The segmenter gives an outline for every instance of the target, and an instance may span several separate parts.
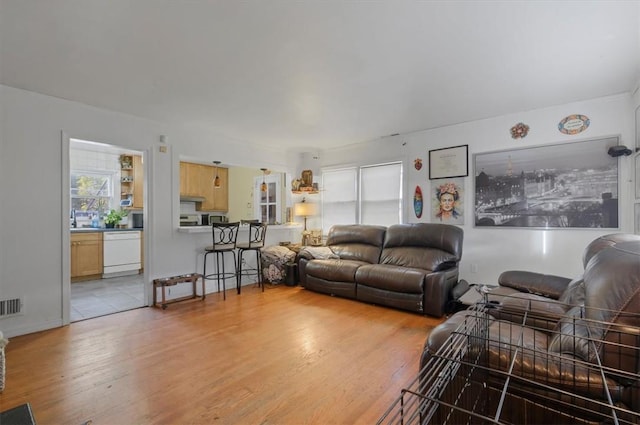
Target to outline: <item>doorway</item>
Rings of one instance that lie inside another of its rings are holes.
[[[69,139],[70,243],[70,262],[69,321],[73,322],[147,306],[144,281],[144,260],[142,245],[144,238],[143,220],[138,219],[145,216],[142,190],[145,177],[143,169],[143,152],[127,149],[112,145],[77,139]],[[117,243],[126,239],[127,245],[126,256],[123,250],[114,251],[110,244],[114,239]],[[114,222],[114,213],[123,212]]]

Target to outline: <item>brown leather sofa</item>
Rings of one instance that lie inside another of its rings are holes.
[[[301,284],[307,289],[328,294],[440,317],[445,314],[451,299],[451,289],[458,281],[458,265],[462,254],[463,232],[461,228],[451,225],[422,223],[393,225],[388,227],[368,225],[335,225],[329,232],[326,244],[335,258],[312,258],[301,251],[298,262]]]
[[[608,423],[613,411],[622,423],[640,423],[640,301],[640,235],[613,234],[597,238],[583,252],[584,274],[574,279],[522,271],[505,271],[499,278],[499,287],[489,292],[486,302],[455,314],[432,331],[426,342],[421,361],[421,370],[423,374],[453,340],[452,336],[469,328],[469,323],[481,320],[486,329],[485,339],[486,362],[489,372],[486,384],[487,394],[498,393],[507,387],[502,421],[521,424],[522,418],[528,417],[527,423]]]

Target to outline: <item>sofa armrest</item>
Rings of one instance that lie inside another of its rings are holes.
[[[530,293],[547,297],[554,299],[558,299],[566,289],[571,279],[563,277],[532,272],[524,271],[506,271],[501,274],[498,281],[499,285],[513,288],[523,292]]]
[[[299,257],[304,258],[309,260],[314,259],[323,259],[336,258],[334,259],[341,258],[333,252],[330,248],[325,246],[326,247],[303,247],[298,254]]]
[[[459,271],[457,266],[448,270],[430,273],[425,276],[424,289],[423,312],[436,317],[441,317],[447,313],[450,301],[452,300],[452,290],[458,281]]]
[[[572,306],[547,297],[528,293],[517,292],[500,298],[499,301],[494,301],[488,311],[491,315],[500,320],[521,324],[525,322],[526,326],[542,329],[553,330],[559,321]]]

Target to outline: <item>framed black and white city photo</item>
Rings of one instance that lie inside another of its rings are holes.
[[[607,150],[620,142],[618,136],[598,139],[474,154],[475,197],[474,202],[475,227],[516,227],[549,229],[560,228],[619,228],[618,171],[618,159],[608,155]]]

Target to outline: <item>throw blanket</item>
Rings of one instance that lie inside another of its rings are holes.
[[[315,247],[307,246],[302,249],[300,253],[306,253],[310,256],[315,259],[322,259],[339,258],[339,256],[333,253],[329,247]]]
[[[284,265],[295,262],[296,253],[283,246],[269,246],[261,250],[262,262],[262,269],[264,277],[271,283],[279,283],[285,281],[287,270]]]

